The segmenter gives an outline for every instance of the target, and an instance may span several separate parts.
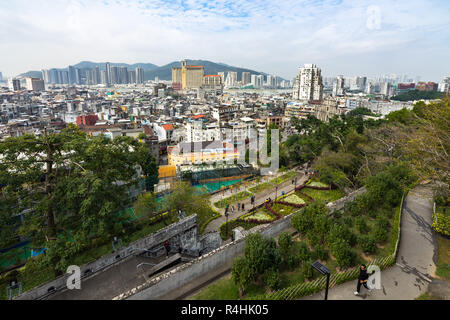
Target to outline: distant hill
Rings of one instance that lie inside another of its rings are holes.
[[[33,78],[38,78],[43,79],[43,76],[41,71],[29,71],[25,73],[19,75],[19,77],[24,77],[24,78],[28,77]]]
[[[139,67],[144,69],[145,70],[152,70],[158,68],[158,66],[154,64],[148,63],[138,63],[134,64],[116,63],[110,62],[111,66],[126,67],[130,70],[133,70]],[[98,66],[100,70],[105,70],[106,68],[106,62],[99,62],[101,63],[87,61],[83,61],[73,66],[76,68],[84,69],[92,69]]]
[[[242,72],[250,72],[251,74],[262,75],[266,75],[266,73],[256,71],[248,69],[231,66],[221,63],[217,63],[209,61],[203,60],[187,60],[188,65],[201,65],[205,67],[205,74],[217,75],[219,71],[220,72],[228,72],[230,71],[238,73],[238,81],[242,81]],[[145,72],[145,80],[154,80],[155,77],[157,77],[161,80],[172,80],[172,67],[177,67],[181,66],[181,61],[175,61],[164,66],[151,70]]]
[[[154,80],[156,76],[161,80],[166,80],[170,81],[172,78],[172,67],[176,67],[181,66],[181,61],[176,61],[160,67],[154,64],[148,63],[125,64],[125,63],[111,63],[111,66],[120,66],[127,67],[130,71],[140,67],[144,69],[144,76],[145,80]],[[242,81],[242,72],[250,72],[250,74],[261,75],[265,76],[268,74],[244,68],[230,66],[223,63],[219,63],[203,60],[187,60],[188,65],[201,65],[205,67],[205,74],[217,75],[220,72],[238,72],[238,81]],[[85,69],[92,69],[98,66],[100,70],[105,70],[105,62],[97,62],[83,61],[72,66],[76,68]],[[22,77],[30,77],[43,78],[42,71],[30,71],[19,75]],[[67,70],[65,68],[57,70]]]

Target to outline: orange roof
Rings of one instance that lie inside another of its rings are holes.
[[[203,118],[206,116],[204,115],[195,115],[197,116],[192,116],[191,119],[194,119]]]
[[[186,68],[204,68],[204,66],[199,66],[187,65]]]
[[[162,127],[165,128],[163,129],[167,131],[174,130],[174,126],[171,124],[165,124],[167,125],[162,125]]]

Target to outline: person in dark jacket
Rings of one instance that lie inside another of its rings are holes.
[[[370,293],[371,289],[367,286],[369,275],[367,272],[367,268],[364,264],[360,266],[360,273],[358,279],[357,287],[357,291],[354,292],[355,295],[358,295],[360,291],[361,285],[363,285]]]

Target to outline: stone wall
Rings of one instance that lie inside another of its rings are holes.
[[[291,220],[292,214],[269,224],[257,226],[249,230],[245,230],[237,228],[236,232],[240,238],[219,248],[203,256],[148,281],[142,285],[120,295],[115,298],[117,300],[127,299],[132,300],[155,300],[164,297],[178,298],[189,292],[192,288],[194,283],[198,286],[222,274],[231,268],[233,262],[235,257],[243,253],[246,236],[252,233],[259,233],[266,237],[275,237],[281,232],[291,226]],[[352,201],[359,195],[366,192],[365,188],[361,188],[351,193],[345,197],[327,205],[331,211],[341,209],[346,202]]]
[[[141,239],[134,242],[125,248],[120,249],[112,254],[106,255],[94,261],[80,267],[82,280],[89,278],[106,269],[123,261],[132,255],[137,254],[141,254],[147,250],[152,252],[147,254],[158,256],[164,254],[164,249],[163,244],[167,239],[172,243],[172,248],[176,249],[180,246],[187,250],[197,250],[197,216],[193,215]],[[66,289],[66,284],[68,276],[70,275],[66,274],[62,276],[44,284],[34,289],[28,291],[17,297],[18,300],[29,300],[42,299],[56,292]]]

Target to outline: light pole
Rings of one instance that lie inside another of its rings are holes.
[[[229,205],[227,204],[225,211],[226,222],[225,226],[226,224],[226,238],[228,238],[228,218],[229,214],[228,211]]]
[[[327,276],[326,285],[325,297],[324,300],[327,300],[328,296],[328,292],[330,275],[330,270],[318,261],[317,261],[312,264],[312,267],[322,274]]]

